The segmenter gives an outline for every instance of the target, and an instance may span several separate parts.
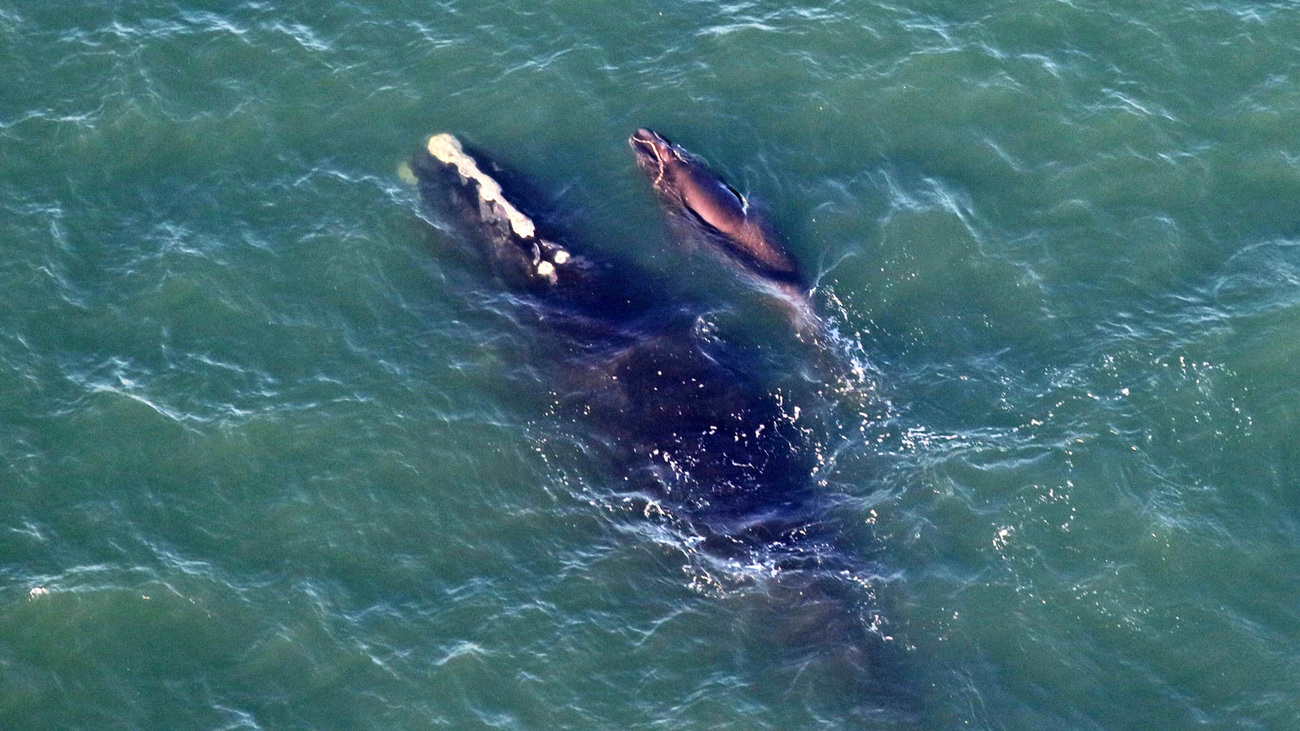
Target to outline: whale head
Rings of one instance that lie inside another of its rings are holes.
[[[656,186],[663,182],[667,170],[672,166],[685,161],[682,150],[661,135],[647,128],[639,128],[629,138],[628,142],[634,153],[637,164],[652,180]]]

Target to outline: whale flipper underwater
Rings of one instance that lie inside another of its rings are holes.
[[[601,263],[602,251],[574,251],[557,232],[546,230],[493,175],[501,171],[476,152],[468,152],[452,135],[436,135],[409,162],[425,205],[456,220],[510,288],[527,295],[553,351],[561,354],[554,371],[555,413],[588,434],[594,450],[601,452],[623,497],[644,502],[714,565],[768,566],[762,594],[772,600],[779,627],[770,631],[791,657],[781,667],[800,679],[809,665],[821,664],[874,719],[910,714],[897,699],[907,695],[896,653],[870,627],[877,611],[863,602],[857,582],[844,578],[862,570],[860,564],[835,550],[824,504],[815,485],[816,452],[808,436],[741,351],[699,333],[695,314],[656,304],[664,295],[643,274]],[[797,281],[798,271],[780,249],[770,249],[770,269],[790,272],[787,281]],[[629,283],[642,283],[641,291],[629,290]]]

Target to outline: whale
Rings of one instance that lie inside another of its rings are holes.
[[[699,333],[698,314],[681,303],[661,303],[668,288],[651,274],[602,261],[605,251],[578,250],[515,200],[520,199],[499,182],[505,177],[500,166],[446,133],[434,136],[410,162],[424,202],[437,214],[448,214],[467,231],[505,288],[524,294],[556,351],[566,353],[564,367],[555,369],[558,410],[581,415],[586,428],[615,446],[613,459],[631,487],[679,515],[712,544],[730,545],[742,534],[772,535],[774,526],[806,522],[814,460],[805,435],[790,420],[739,351]]]
[[[810,285],[805,272],[783,243],[775,228],[758,207],[711,169],[703,159],[648,128],[639,128],[628,138],[637,166],[649,180],[653,191],[672,218],[675,232],[683,237],[703,243],[749,278],[786,303],[796,323],[803,331],[817,322],[808,297]]]
[[[423,147],[411,155],[398,172],[414,181],[424,208],[437,219],[450,220],[468,239],[470,253],[480,260],[504,290],[526,294],[544,311],[551,326],[570,321],[580,332],[579,340],[594,338],[596,332],[612,333],[622,330],[627,322],[656,316],[660,297],[653,282],[609,251],[592,257],[567,244],[568,234],[537,214],[544,195],[530,186],[528,181],[490,156],[448,132],[430,136]]]
[[[762,648],[775,641],[796,657],[816,656],[830,678],[852,678],[849,695],[875,701],[900,694],[895,656],[869,628],[878,614],[862,605],[858,584],[844,579],[863,567],[834,547],[836,528],[825,519],[829,509],[815,483],[820,453],[807,428],[749,351],[710,335],[693,303],[664,302],[673,288],[611,254],[619,247],[597,247],[572,240],[567,232],[549,224],[542,206],[530,202],[517,177],[480,150],[446,133],[432,136],[408,161],[423,206],[436,221],[450,220],[487,262],[499,285],[518,295],[511,300],[530,314],[510,321],[530,324],[551,362],[529,364],[544,375],[552,422],[602,464],[612,503],[630,507],[631,518],[653,519],[680,537],[680,545],[715,573],[730,571],[747,576],[760,564],[766,579],[759,596],[770,600],[776,629],[757,640]],[[735,260],[755,275],[795,287],[804,280],[793,258],[762,230],[763,221],[726,197],[739,194],[706,190],[724,184],[701,164],[680,162],[664,165],[691,214],[735,242]],[[801,659],[785,662],[784,668],[805,667]],[[670,146],[662,154],[685,155]]]

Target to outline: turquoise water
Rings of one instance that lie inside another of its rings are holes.
[[[1300,723],[1300,18],[1289,4],[1234,2],[675,2],[35,3],[0,0],[0,726],[7,728],[855,728],[1064,728],[1294,727]],[[515,301],[457,251],[455,230],[425,213],[396,168],[432,132],[455,131],[528,178],[577,242],[627,256],[705,304],[702,325],[796,371],[802,358],[840,363],[844,379],[803,393],[839,553],[853,561],[861,605],[893,652],[905,699],[864,698],[816,662],[793,667],[769,640],[785,620],[760,570],[713,560],[611,491],[612,475],[581,453],[582,424],[562,424],[547,411],[557,363]],[[814,300],[840,337],[829,352],[808,355],[763,300],[713,260],[676,249],[624,142],[642,124],[680,141],[767,207],[795,254],[818,279]]]

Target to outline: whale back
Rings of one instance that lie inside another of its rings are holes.
[[[746,225],[746,203],[741,195],[720,179],[698,165],[688,162],[680,162],[673,165],[677,174],[673,176],[687,207],[704,222],[725,234],[734,235],[740,232]]]

